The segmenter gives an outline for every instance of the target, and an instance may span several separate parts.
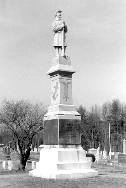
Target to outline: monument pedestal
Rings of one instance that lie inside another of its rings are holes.
[[[30,175],[38,177],[47,178],[62,179],[81,178],[93,176],[97,175],[97,171],[91,169],[91,158],[87,158],[85,152],[80,145],[68,145],[65,147],[66,146],[54,145],[42,145],[44,146],[39,146],[41,147],[40,156],[40,160],[36,165],[36,169],[30,171]]]
[[[74,72],[71,65],[70,58],[60,56],[53,59],[53,64],[48,73],[50,75],[51,83],[51,105],[48,109],[47,113],[44,117],[44,132],[43,136],[44,144],[41,148],[40,153],[40,161],[36,165],[36,169],[29,172],[30,175],[38,177],[47,178],[81,178],[89,176],[93,176],[97,175],[97,171],[91,169],[91,159],[86,157],[86,153],[85,152],[80,145],[81,141],[80,130],[81,116],[76,110],[75,106],[73,105],[72,98],[72,75],[75,71]]]

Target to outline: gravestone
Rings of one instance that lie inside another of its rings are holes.
[[[18,170],[20,167],[20,157],[17,151],[12,150],[10,154],[10,159],[12,160],[8,160],[8,170]]]
[[[125,164],[126,164],[126,154],[118,154],[118,163]]]
[[[123,154],[126,154],[126,140],[124,138],[123,141]]]
[[[2,168],[5,170],[9,169],[8,168],[8,161],[6,160],[5,159],[2,163]]]

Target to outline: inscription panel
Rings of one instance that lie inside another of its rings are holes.
[[[57,145],[58,143],[58,119],[53,119],[55,120],[48,120],[44,121],[44,136],[43,134],[44,141],[43,141],[45,145]]]
[[[62,145],[76,145],[80,144],[80,133],[79,129],[80,121],[78,120],[74,120],[60,119],[59,122],[59,144]]]

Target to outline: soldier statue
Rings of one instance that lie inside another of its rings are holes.
[[[55,15],[55,19],[52,25],[54,36],[54,43],[53,45],[55,49],[56,55],[57,56],[63,56],[65,57],[66,44],[66,39],[67,27],[65,23],[62,19],[62,11],[60,10],[58,10]]]

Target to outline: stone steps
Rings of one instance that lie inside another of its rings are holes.
[[[82,161],[84,162],[73,162],[59,163],[57,165],[57,169],[60,170],[71,170],[74,169],[72,170],[77,169],[90,169],[91,164],[87,161]]]

